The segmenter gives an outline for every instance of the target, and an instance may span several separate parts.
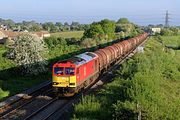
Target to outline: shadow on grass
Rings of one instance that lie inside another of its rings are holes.
[[[58,61],[62,60],[67,59],[73,56],[84,52],[91,51],[91,52],[101,48],[103,48],[109,45],[111,45],[120,41],[122,40],[118,39],[107,43],[101,44],[100,45],[89,48],[85,48],[66,54],[64,54],[55,58],[54,58],[47,60],[49,64],[47,65],[48,71],[46,73],[42,73],[37,75],[22,75],[20,70],[21,66],[11,68],[3,70],[0,71],[0,87],[5,91],[9,91],[10,95],[9,93],[10,96],[20,92],[28,89],[34,85],[35,85],[48,80],[51,80],[51,72],[53,64]]]
[[[180,50],[180,46],[164,46],[167,48],[175,50]]]

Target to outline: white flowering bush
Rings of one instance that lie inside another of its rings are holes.
[[[35,75],[39,73],[44,72],[46,71],[46,67],[45,67],[47,63],[45,60],[44,55],[47,51],[46,47],[45,46],[44,41],[37,36],[29,33],[22,33],[22,34],[18,36],[18,37],[14,39],[14,43],[8,49],[6,54],[7,58],[11,59],[18,65],[22,67],[20,67],[23,74],[35,74]]]

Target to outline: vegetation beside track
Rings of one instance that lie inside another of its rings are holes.
[[[179,109],[180,101],[179,102],[180,96],[179,92],[180,84],[180,48],[179,50],[180,42],[180,36],[154,36],[147,42],[145,46],[145,50],[143,53],[139,53],[122,65],[118,71],[114,74],[117,74],[113,82],[107,84],[104,89],[99,90],[94,96],[93,94],[83,97],[81,102],[75,106],[74,111],[72,118],[75,119],[136,119],[140,117],[143,119],[179,119],[180,117]]]

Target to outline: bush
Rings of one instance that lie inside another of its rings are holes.
[[[50,37],[44,39],[44,40],[48,47],[49,48],[53,48],[59,45],[67,45],[67,43],[65,39],[65,38],[58,37],[52,36]]]
[[[8,38],[5,43],[6,48],[10,48],[14,43],[14,41],[9,38]]]
[[[91,48],[89,47],[96,46],[97,45],[95,40],[90,38],[88,38],[84,39],[81,43],[81,47],[82,46],[86,48]]]
[[[134,110],[134,109],[136,105],[133,104],[128,101],[123,102],[119,101],[116,102],[118,103],[113,104],[113,107],[112,105],[114,112],[113,110],[113,115],[112,115],[114,119],[119,120],[133,120],[137,119],[138,115],[139,114],[135,111]]]
[[[8,96],[9,94],[9,92],[7,91],[3,91],[0,87],[0,99],[1,99]]]
[[[93,119],[95,115],[96,116],[99,116],[101,113],[100,108],[101,110],[101,106],[98,100],[95,99],[95,96],[91,95],[93,96],[83,97],[81,103],[75,106],[76,115],[74,115],[74,120],[77,116],[77,118],[86,119],[91,119],[89,118]]]
[[[176,28],[166,28],[162,29],[160,34],[163,36],[174,36],[175,34],[175,36],[179,34],[179,30]]]
[[[44,56],[45,52],[47,52],[46,48],[45,48],[43,40],[42,40],[38,37],[36,35],[32,35],[28,33],[23,33],[14,40],[14,44],[10,47],[8,49],[6,53],[6,57],[14,61],[17,65],[21,66],[21,70],[22,74],[35,74],[35,75],[39,73],[47,71],[46,70],[46,66],[45,68],[46,62]]]
[[[67,45],[73,45],[71,44],[79,45],[79,44],[81,41],[81,39],[77,38],[67,38],[65,39],[67,43]]]

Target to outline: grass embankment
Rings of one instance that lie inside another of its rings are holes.
[[[133,58],[129,60],[121,66],[120,70],[117,71],[117,76],[113,82],[107,84],[104,89],[99,90],[95,95],[90,95],[83,97],[81,102],[75,106],[73,115],[73,119],[125,119],[123,120],[132,119],[138,119],[138,115],[142,119],[156,120],[161,119],[176,120],[180,118],[180,114],[179,110],[180,106],[180,60],[180,49],[179,51],[180,36],[168,36],[164,37],[151,37],[145,46],[145,52],[136,54]]]
[[[64,32],[52,33],[51,35],[53,36],[65,38],[81,38],[83,35],[84,31],[71,31],[69,32]]]

